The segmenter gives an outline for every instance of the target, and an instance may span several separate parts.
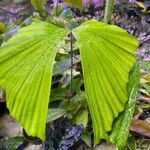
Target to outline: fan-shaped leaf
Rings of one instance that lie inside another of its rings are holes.
[[[6,95],[7,107],[9,108],[11,115],[17,119],[23,126],[26,132],[31,136],[36,136],[44,140],[45,134],[45,127],[48,108],[49,97],[51,81],[52,71],[55,57],[57,50],[68,33],[68,31],[57,27],[45,22],[40,21],[36,20],[29,26],[21,29],[18,34],[13,37],[0,48],[0,87],[6,90]]]
[[[107,132],[111,130],[113,121],[115,117],[117,117],[120,112],[123,111],[125,105],[128,99],[128,94],[126,88],[126,84],[128,81],[128,74],[133,65],[137,58],[134,56],[134,52],[136,49],[138,44],[137,40],[133,36],[129,35],[126,31],[116,26],[112,25],[108,25],[104,23],[100,23],[94,20],[86,22],[79,27],[74,29],[73,32],[80,50],[81,58],[82,65],[84,78],[85,88],[87,95],[88,103],[90,111],[92,117],[93,127],[95,138],[95,144],[97,144],[100,139],[108,139],[108,135]]]

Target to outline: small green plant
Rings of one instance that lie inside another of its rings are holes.
[[[10,114],[20,122],[23,126],[28,135],[38,137],[43,140],[45,139],[45,130],[49,99],[51,80],[53,72],[54,61],[58,50],[68,35],[72,34],[75,38],[80,51],[83,74],[86,96],[87,94],[87,101],[92,119],[94,138],[94,144],[97,145],[102,138],[117,145],[121,149],[124,147],[127,139],[128,130],[134,110],[137,93],[139,77],[138,68],[137,64],[129,74],[136,60],[134,53],[138,45],[137,39],[129,34],[124,30],[116,26],[93,20],[87,21],[78,27],[71,30],[58,27],[46,22],[38,20],[34,20],[32,24],[19,30],[17,34],[1,46],[0,51],[0,87],[6,90],[6,94],[7,106],[10,111]]]

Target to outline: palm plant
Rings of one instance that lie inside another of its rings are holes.
[[[45,21],[34,20],[32,24],[19,30],[19,32],[0,47],[0,87],[6,90],[7,107],[10,111],[10,114],[20,122],[23,126],[28,135],[38,137],[43,140],[45,139],[45,128],[48,109],[50,88],[55,60],[57,52],[68,35],[73,34],[80,51],[86,95],[87,95],[87,101],[92,119],[94,136],[94,144],[97,145],[102,138],[117,145],[121,149],[124,147],[128,136],[128,129],[131,123],[131,119],[134,112],[135,102],[137,96],[139,77],[138,68],[138,64],[134,65],[136,61],[136,57],[134,53],[138,45],[137,39],[129,34],[124,30],[116,26],[94,20],[87,21],[78,27],[71,30],[67,28],[64,29],[51,24]],[[112,0],[107,1],[105,15],[105,22],[109,22],[114,3]],[[76,6],[80,5],[81,1],[76,1],[66,0]],[[35,0],[31,2],[35,4]]]

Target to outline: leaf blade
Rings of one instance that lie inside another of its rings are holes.
[[[87,94],[89,107],[92,118],[94,134],[95,138],[95,144],[97,144],[100,139],[107,139],[108,141],[108,136],[107,132],[111,130],[113,121],[124,108],[125,104],[127,101],[128,95],[126,89],[126,84],[128,81],[128,74],[133,65],[136,60],[136,58],[133,53],[136,48],[138,44],[136,39],[129,35],[126,31],[115,26],[111,26],[104,23],[100,23],[94,20],[86,22],[77,28],[73,29],[73,34],[75,37],[80,50],[81,59],[83,71],[84,80],[85,88]],[[119,37],[123,37],[122,39]]]
[[[66,112],[64,109],[56,108],[51,108],[48,112],[47,118],[47,122],[51,122],[63,116]]]
[[[21,29],[18,34],[9,40],[8,42],[4,43],[0,49],[0,87],[6,89],[7,106],[10,111],[10,114],[18,120],[23,125],[26,132],[31,136],[36,136],[42,139],[46,138],[45,137],[45,129],[46,119],[48,108],[51,79],[53,68],[54,60],[57,50],[60,46],[65,37],[68,35],[68,31],[57,27],[45,22],[36,20],[29,26]]]

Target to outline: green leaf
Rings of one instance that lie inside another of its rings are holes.
[[[47,122],[51,122],[63,116],[66,112],[64,109],[57,108],[59,109],[55,108],[53,108],[48,111]]]
[[[0,149],[3,150],[9,149],[10,150],[16,150],[18,146],[22,144],[24,140],[24,138],[20,137],[14,137],[7,140],[2,141],[4,140],[0,140]]]
[[[137,150],[137,146],[135,137],[134,136],[130,136],[132,137],[129,137],[127,142],[127,146],[129,150]]]
[[[141,61],[141,65],[144,70],[148,72],[150,72],[150,61],[148,61],[144,60],[146,61]]]
[[[91,135],[88,131],[86,131],[81,135],[81,139],[84,141],[87,146],[91,148],[92,147],[92,143],[91,138],[92,140]]]
[[[67,8],[69,9],[65,9],[60,13],[60,17],[61,17],[66,20],[69,21],[71,21],[73,19],[75,15],[74,14],[72,10],[71,12],[71,8]]]
[[[65,88],[61,88],[59,87],[55,89],[52,89],[50,97],[50,100],[51,102],[59,100],[64,100],[66,97],[68,93],[68,92]]]
[[[0,49],[0,87],[6,90],[6,96],[7,106],[10,111],[10,114],[20,122],[23,126],[28,135],[32,136],[36,136],[42,139],[46,138],[45,137],[45,131],[46,119],[48,108],[51,80],[54,62],[55,57],[57,50],[61,45],[64,39],[68,35],[68,31],[55,26],[48,23],[36,20],[30,26],[22,28],[17,35],[11,38],[8,42],[4,43]]]
[[[41,12],[44,10],[45,6],[45,5],[48,0],[31,0],[31,4],[32,4],[34,8]]]
[[[128,99],[128,94],[126,88],[126,84],[128,81],[128,76],[129,72],[136,60],[134,53],[138,45],[137,39],[130,35],[124,30],[116,26],[98,22],[96,20],[92,20],[84,23],[79,27],[74,29],[73,32],[80,50],[81,59],[83,71],[85,88],[87,95],[87,99],[92,119],[93,124],[94,136],[94,143],[97,144],[100,139],[108,139],[107,131],[111,131],[112,127],[113,120],[117,117],[120,112],[124,110],[125,105]]]
[[[64,74],[64,72],[68,70],[71,66],[71,58],[67,59],[69,58],[65,59],[64,59],[55,63],[54,68],[53,75]],[[77,63],[78,62],[80,62],[80,60],[76,58],[74,58],[73,63],[73,65]]]
[[[86,128],[88,121],[88,111],[86,110],[81,110],[83,111],[79,112],[79,115],[78,113],[75,120],[76,124],[83,124],[84,126],[84,128]]]
[[[112,132],[110,136],[110,142],[118,146],[118,148],[122,150],[125,146],[128,138],[129,130],[130,125],[131,125],[133,113],[134,113],[135,107],[136,102],[138,94],[139,80],[139,65],[135,65],[135,66],[130,74],[129,82],[128,86],[129,98],[128,102],[124,111],[118,118],[116,122],[114,124]]]
[[[82,0],[62,0],[76,7],[81,8],[82,8]]]
[[[0,22],[0,32],[3,32],[5,30],[6,26],[6,24],[2,22]]]

